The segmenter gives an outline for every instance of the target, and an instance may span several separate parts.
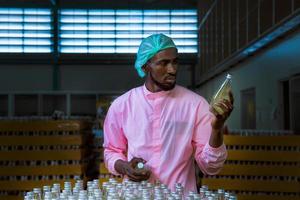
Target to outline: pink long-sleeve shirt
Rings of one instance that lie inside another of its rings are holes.
[[[224,144],[217,148],[211,147],[208,142],[211,134],[211,127],[212,115],[209,109],[209,105],[206,100],[197,94],[183,87],[176,85],[173,90],[153,93],[148,91],[145,85],[131,90],[116,99],[112,104],[105,119],[104,128],[104,157],[105,163],[110,172],[114,174],[119,174],[115,171],[114,164],[119,159],[129,161],[134,157],[143,158],[152,172],[150,181],[158,180],[167,185],[173,191],[175,183],[180,183],[184,186],[185,192],[190,191],[196,191],[196,182],[194,160],[196,160],[200,169],[206,174],[217,174],[222,167],[227,155],[226,148]]]

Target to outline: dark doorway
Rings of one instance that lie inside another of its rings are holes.
[[[290,79],[290,114],[291,128],[296,134],[300,134],[300,94],[300,76],[295,76]]]
[[[282,82],[282,86],[283,92],[282,90],[283,98],[282,96],[283,102],[283,125],[284,130],[289,130],[290,128],[290,93],[289,84],[289,80]]]
[[[255,92],[255,88],[252,88],[248,89],[241,91],[241,107],[242,105],[241,112],[241,119],[242,124],[241,125],[242,129],[256,129],[256,99],[255,101],[256,96]]]

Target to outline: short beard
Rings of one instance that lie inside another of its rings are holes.
[[[176,83],[176,82],[175,80],[174,84],[170,85],[165,85],[161,83],[154,79],[154,77],[153,77],[151,72],[149,73],[150,75],[150,77],[153,82],[161,89],[165,91],[171,90],[175,87]]]

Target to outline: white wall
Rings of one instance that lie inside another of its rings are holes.
[[[108,66],[110,65],[105,66],[89,65],[84,66],[72,65],[61,66],[61,90],[78,90],[82,91],[86,90],[101,91],[122,91],[135,86],[141,81],[133,69],[126,66]]]
[[[65,91],[112,91],[123,92],[140,85],[143,84],[143,79],[139,78],[133,66],[128,66],[122,65],[118,66],[110,65],[62,65],[60,68],[60,90]],[[10,92],[21,91],[28,92],[51,91],[53,86],[52,80],[53,74],[53,67],[50,65],[0,65],[0,92]],[[179,67],[178,80],[178,84],[185,86],[191,85],[191,75],[189,70],[189,66],[183,66],[185,65]]]
[[[112,65],[102,66],[91,65],[83,66],[70,65],[61,66],[61,90],[78,90],[85,91],[83,90],[94,91],[126,91],[132,88],[143,84],[143,79],[140,78],[134,68],[130,66],[110,66]],[[185,86],[190,85],[190,73],[187,66],[181,66],[178,75],[178,83]]]
[[[0,91],[6,92],[21,91],[27,91],[48,90],[52,90],[52,66],[48,65],[0,65]]]
[[[17,114],[22,115],[35,115],[43,112],[47,114],[52,113],[54,109],[59,109],[64,111],[68,114],[75,114],[82,113],[86,114],[96,112],[93,108],[95,108],[96,94],[100,94],[103,92],[113,92],[122,93],[134,87],[142,85],[144,80],[139,77],[133,66],[122,65],[118,66],[110,65],[64,65],[60,66],[59,82],[60,90],[54,93],[67,94],[73,93],[80,94],[85,94],[81,99],[71,95],[69,102],[66,98],[58,100],[59,106],[53,108],[53,104],[57,105],[56,101],[44,100],[36,95],[21,97],[11,95],[9,96],[6,94],[36,94],[45,92],[51,94],[53,87],[53,66],[49,65],[0,65],[0,94],[2,94],[0,101],[0,116],[12,116]],[[178,84],[185,86],[189,86],[191,82],[190,66],[179,66],[178,79]],[[40,106],[48,109],[41,111]],[[95,98],[89,98],[89,93]]]
[[[278,42],[267,49],[260,52],[256,55],[237,65],[229,71],[233,76],[233,91],[235,99],[234,110],[228,122],[229,127],[236,129],[241,128],[241,109],[240,107],[241,91],[249,88],[256,87],[256,125],[257,129],[276,129],[280,128],[279,118],[274,118],[273,111],[279,108],[279,84],[280,80],[288,78],[296,74],[300,73],[300,30],[294,34]],[[197,90],[198,93],[209,99],[217,89],[224,79],[227,72],[217,77]]]

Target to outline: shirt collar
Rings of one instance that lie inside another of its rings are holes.
[[[154,99],[167,96],[168,95],[173,91],[176,86],[171,90],[165,91],[153,92],[149,91],[146,87],[144,83],[143,88],[143,90],[144,94],[147,99]]]

